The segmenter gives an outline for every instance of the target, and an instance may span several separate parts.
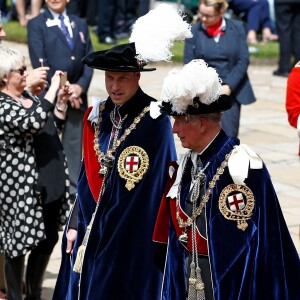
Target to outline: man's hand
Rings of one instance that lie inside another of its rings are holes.
[[[71,84],[69,89],[72,94],[69,100],[72,108],[79,109],[80,109],[80,107],[83,102],[81,98],[81,93],[82,95],[83,90],[81,86],[77,84]]]
[[[40,94],[42,90],[44,90],[47,84],[47,72],[49,71],[49,67],[39,67],[28,72],[28,75],[26,79],[27,86],[26,88],[32,93],[36,95],[38,95]]]
[[[72,228],[70,228],[67,233],[66,235],[67,239],[67,242],[66,253],[68,253],[72,254],[73,250],[73,245],[76,239],[77,235],[77,230]]]

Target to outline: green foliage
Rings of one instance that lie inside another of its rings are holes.
[[[22,43],[27,43],[27,32],[26,28],[22,28],[17,21],[11,21],[4,24],[3,25],[5,31],[7,35],[6,39],[12,41]],[[278,57],[279,51],[279,46],[277,42],[268,42],[270,43],[261,44],[255,47],[259,50],[255,53],[251,53],[251,57],[257,59],[262,58],[262,59]],[[184,42],[175,42],[172,50],[173,56],[172,60],[178,62],[182,62],[183,60]],[[107,49],[111,47],[110,45],[99,43],[97,36],[91,29],[90,32],[93,46],[95,51],[99,51]],[[128,42],[127,38],[119,41],[120,44]]]
[[[10,21],[8,22],[3,24],[3,27],[6,33],[6,40],[22,43],[27,43],[27,30],[19,25],[18,21]]]

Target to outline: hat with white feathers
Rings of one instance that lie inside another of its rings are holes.
[[[231,100],[229,96],[225,95],[221,95],[221,81],[215,69],[211,67],[209,67],[205,61],[201,59],[196,59],[180,68],[172,69],[165,78],[163,83],[159,105],[158,109],[160,113],[154,111],[150,112],[152,116],[159,114],[178,115],[192,115],[213,113],[228,110],[231,106]],[[155,105],[151,109],[155,109]]]
[[[148,62],[170,61],[173,53],[170,50],[174,44],[174,41],[192,37],[191,29],[191,25],[186,22],[182,13],[175,9],[172,5],[166,4],[161,4],[152,10],[145,15],[137,19],[133,26],[132,32],[128,43],[117,45],[107,50],[94,52],[89,54],[83,58],[83,62],[92,68],[118,72],[129,72],[152,71],[156,68],[145,68]]]

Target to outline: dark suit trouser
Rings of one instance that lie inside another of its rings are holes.
[[[83,124],[83,120],[84,112],[76,109],[68,108],[67,117],[62,137],[62,141],[67,160],[69,172],[69,177],[71,186],[70,187],[70,194],[74,196],[77,192],[77,183],[80,167],[82,156],[82,142]]]
[[[99,0],[97,9],[98,11],[98,38],[103,39],[108,36],[114,37],[114,35],[119,27],[124,23],[126,11],[125,0]]]
[[[281,3],[279,4],[275,4],[275,12],[277,32],[279,37],[280,50],[279,65],[279,71],[283,73],[286,72],[290,72],[291,68],[296,62],[300,60],[300,4],[290,4]],[[292,56],[295,58],[291,61]]]

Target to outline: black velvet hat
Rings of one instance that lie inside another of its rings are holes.
[[[83,58],[82,62],[92,68],[97,69],[115,72],[136,72],[153,71],[157,68],[149,68],[145,69],[144,67],[146,63],[137,59],[137,55],[135,47],[135,43],[129,43],[117,45],[107,50],[99,51],[91,53],[87,55]]]
[[[220,95],[218,99],[213,102],[209,104],[205,104],[201,102],[200,103],[199,97],[195,97],[193,100],[193,105],[188,105],[185,111],[186,112],[180,113],[178,112],[173,110],[171,102],[162,102],[160,106],[160,110],[161,114],[172,115],[170,116],[191,115],[208,114],[213,113],[222,112],[227,110],[231,108],[232,104],[231,99],[229,96],[225,95]]]

